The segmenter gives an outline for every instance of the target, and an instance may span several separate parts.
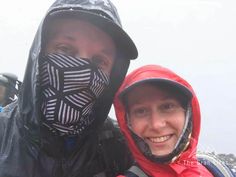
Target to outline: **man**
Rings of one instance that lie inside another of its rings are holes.
[[[19,81],[18,80],[17,76],[11,73],[0,73],[0,106],[3,107],[9,104],[13,101],[15,100],[15,98],[18,94],[18,92],[20,88],[21,82]]]
[[[122,30],[119,18],[115,8],[109,0],[58,0],[51,6],[36,35],[30,53],[19,101],[11,105],[1,114],[0,133],[0,143],[1,147],[0,156],[0,177],[17,177],[53,177],[69,177],[78,176],[83,177],[104,176],[115,176],[129,167],[129,154],[118,130],[110,120],[106,121],[114,95],[123,80],[128,68],[130,60],[137,58],[137,49],[128,35]],[[117,155],[121,160],[112,157]]]
[[[5,102],[6,88],[5,84],[7,83],[7,79],[4,77],[0,76],[0,106],[3,107],[4,106],[6,101]]]
[[[0,82],[0,112],[2,112],[4,103],[5,101],[5,97],[6,89],[5,85],[2,84],[4,83],[1,83]],[[2,82],[3,79],[4,78],[0,78],[1,80],[1,82]]]

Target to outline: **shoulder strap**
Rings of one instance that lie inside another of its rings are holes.
[[[101,172],[99,173],[94,175],[93,177],[107,177],[105,173],[106,172]]]
[[[231,170],[226,164],[226,163],[222,161],[214,154],[210,153],[206,153],[198,152],[197,155],[198,161],[204,166],[216,177],[233,177],[235,176]]]
[[[128,170],[126,174],[126,177],[148,177],[140,168],[134,165],[132,166],[128,169]]]

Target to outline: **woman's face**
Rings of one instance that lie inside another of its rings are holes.
[[[182,132],[184,126],[185,120],[185,112],[177,98],[166,91],[161,89],[156,86],[153,86],[149,84],[143,84],[134,88],[132,91],[128,93],[128,111],[129,119],[132,130],[148,144],[150,149],[153,155],[160,156],[166,155],[172,152]]]

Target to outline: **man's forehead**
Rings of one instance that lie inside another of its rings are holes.
[[[107,0],[89,0],[90,3],[96,5],[97,4],[101,4],[102,3],[106,6],[111,7],[109,1]]]

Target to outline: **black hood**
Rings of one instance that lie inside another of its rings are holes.
[[[85,18],[99,27],[101,27],[105,24],[112,26],[110,31],[108,26],[106,26],[107,30],[102,29],[112,37],[117,47],[118,53],[114,63],[110,77],[110,82],[108,91],[97,100],[94,107],[93,115],[96,116],[95,120],[90,127],[87,133],[96,130],[104,121],[107,118],[113,99],[115,93],[121,84],[126,74],[131,59],[137,57],[137,50],[134,44],[127,34],[122,30],[119,18],[115,8],[109,0],[58,0],[50,7],[45,17],[39,27],[30,50],[21,92],[19,98],[20,113],[22,114],[20,122],[20,127],[25,130],[30,137],[36,140],[39,138],[41,128],[40,109],[40,100],[39,69],[40,61],[43,54],[43,48],[45,41],[45,36],[47,36],[47,28],[51,18],[60,18],[64,16],[76,16]],[[123,37],[120,44],[117,37]],[[126,43],[126,48],[122,47],[123,43]],[[116,36],[113,32],[120,33]],[[103,19],[98,21],[97,19]]]

